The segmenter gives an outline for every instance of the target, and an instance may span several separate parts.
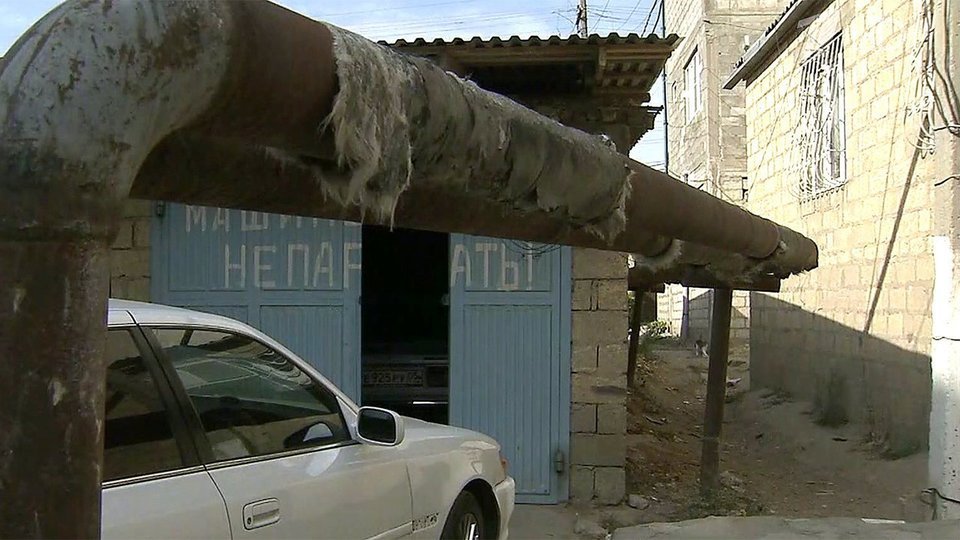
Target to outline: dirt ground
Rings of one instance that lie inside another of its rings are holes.
[[[694,356],[693,350],[669,341],[660,341],[638,369],[639,385],[629,398],[628,493],[639,495],[641,510],[625,515],[612,510],[605,515],[605,525],[621,526],[632,522],[671,521],[714,515],[775,515],[785,517],[866,517],[918,521],[929,519],[930,509],[920,501],[919,494],[926,485],[926,454],[917,454],[896,460],[884,459],[861,438],[856,425],[828,428],[815,424],[810,405],[764,389],[750,391],[748,367],[745,351],[731,351],[728,392],[721,447],[722,494],[711,504],[702,502],[698,492],[700,441],[706,384],[707,358]]]

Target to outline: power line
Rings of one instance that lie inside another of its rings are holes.
[[[643,24],[641,34],[646,34],[646,30],[651,16],[657,5],[658,0],[654,0],[654,2],[651,8],[648,12]]]
[[[428,28],[434,25],[455,23],[459,25],[476,22],[486,22],[495,21],[530,15],[548,15],[552,17],[553,13],[549,13],[539,9],[530,9],[521,11],[508,11],[461,16],[440,17],[427,21],[418,19],[402,22],[393,21],[353,25],[357,29],[371,30],[384,29],[395,29],[404,30],[412,28]]]
[[[643,0],[638,0],[628,15],[626,20],[614,31],[618,31],[623,28],[633,15],[640,6]]]
[[[397,6],[363,10],[344,12],[328,13],[320,12],[323,17],[331,17],[349,15],[361,15],[374,14],[386,11],[409,10],[422,8],[443,6],[450,5],[461,5],[469,3],[475,3],[480,0],[466,0],[452,1],[448,0],[443,2],[437,2],[422,4],[413,4],[402,6]]]

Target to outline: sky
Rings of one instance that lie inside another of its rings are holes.
[[[280,4],[305,15],[332,23],[375,40],[453,38],[490,37],[568,35],[575,32],[577,0],[277,0]],[[603,35],[613,32],[660,33],[659,4],[653,0],[588,0],[588,30]],[[0,51],[5,51],[36,21],[58,4],[60,0],[0,0]],[[656,128],[647,133],[631,152],[631,157],[660,169],[664,160],[664,130],[662,114],[657,117]],[[652,105],[663,105],[662,83],[658,82],[652,90]],[[650,12],[655,3],[658,9]]]

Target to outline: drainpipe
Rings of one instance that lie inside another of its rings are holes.
[[[931,353],[931,373],[932,377],[929,452],[929,474],[935,519],[960,519],[960,480],[960,180],[956,177],[960,172],[960,129],[940,130],[942,140],[948,145],[948,166],[940,169],[946,178],[934,190],[937,229],[939,233],[933,240],[935,279],[932,307],[933,338]],[[948,7],[935,4],[933,9],[939,10],[942,6],[946,17],[933,16],[937,23],[935,36],[944,36],[942,49],[938,42],[938,58],[945,58],[945,74],[952,86],[939,85],[938,92],[943,101],[957,100],[958,76],[960,72],[960,1],[947,1]],[[956,122],[956,118],[946,118],[944,122]]]

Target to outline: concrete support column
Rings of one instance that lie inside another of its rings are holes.
[[[572,387],[570,479],[570,498],[576,502],[593,502],[610,505],[620,503],[626,495],[626,413],[627,385],[626,375],[627,345],[627,260],[623,254],[575,248],[573,253],[572,342],[573,360]]]
[[[936,519],[960,519],[960,505],[945,498],[960,500],[960,183],[956,176],[960,170],[960,130],[953,128],[942,130],[938,143],[944,144],[949,155],[949,166],[940,168],[948,177],[939,183],[935,199],[937,203],[935,218],[939,233],[933,240],[935,279],[932,307],[933,337],[931,360],[932,389],[931,394],[929,473],[931,487],[938,491],[932,496],[936,506],[934,515]],[[952,84],[939,86],[937,90],[941,100],[955,100],[960,70],[960,2],[950,1],[946,7],[941,1],[934,4],[935,13],[944,13],[946,17],[933,17],[938,21],[935,33],[940,44],[950,44],[940,51],[946,65],[944,71]],[[937,119],[948,122],[956,122],[953,117]]]
[[[933,495],[933,500],[936,504],[935,517],[942,519],[960,518],[960,506],[943,499],[941,495],[960,500],[960,297],[960,260],[957,256],[960,243],[954,227],[954,234],[934,237],[934,247],[936,279],[934,288],[933,311],[933,338],[931,360],[932,388],[931,398],[929,472],[931,486],[939,492]]]

